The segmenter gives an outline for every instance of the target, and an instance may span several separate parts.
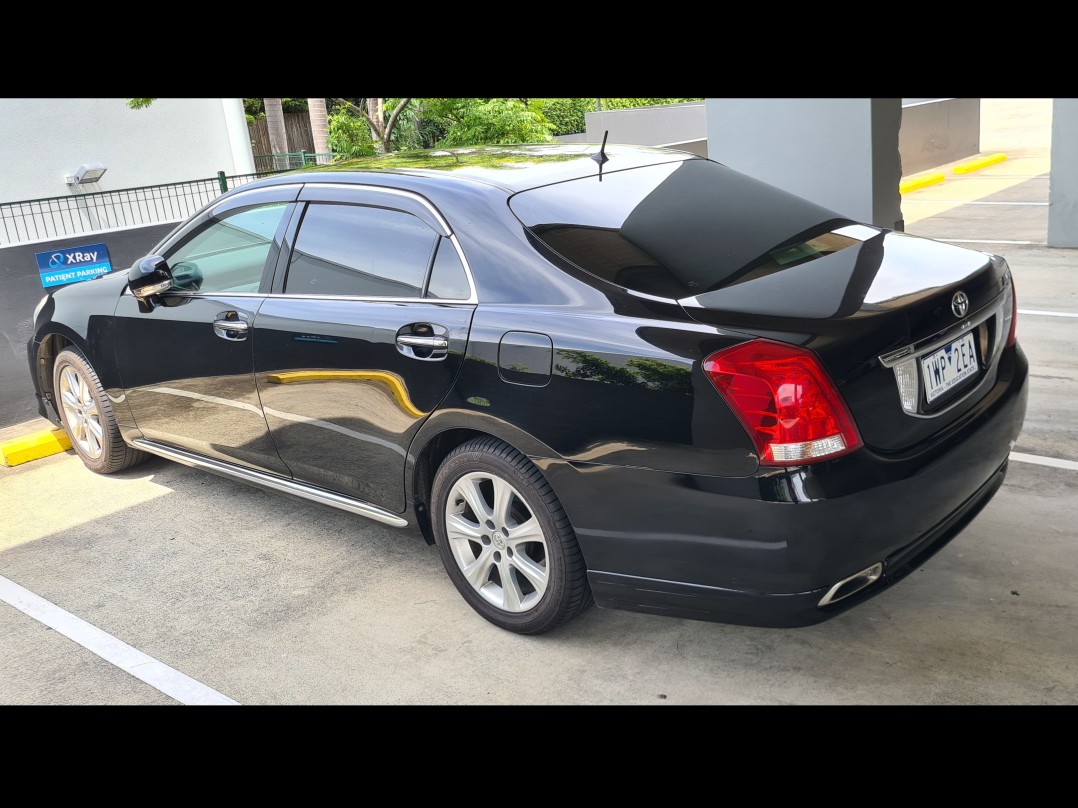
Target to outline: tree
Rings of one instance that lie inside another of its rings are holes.
[[[287,157],[280,156],[288,151],[287,132],[285,128],[283,108],[280,98],[265,98],[264,100],[271,155],[275,155],[273,159],[274,163],[274,169],[283,169],[288,168]]]
[[[401,98],[387,119],[384,114],[384,98],[366,98],[365,109],[345,99],[335,98],[335,102],[361,116],[365,119],[371,130],[373,139],[381,145],[382,151],[387,153],[392,151],[391,143],[393,130],[401,113],[412,99],[408,98]]]
[[[358,157],[373,156],[375,151],[369,127],[364,119],[352,114],[347,109],[340,109],[329,117],[327,147],[336,157],[345,159]]]
[[[460,146],[547,142],[551,140],[552,125],[544,116],[538,103],[528,103],[520,99],[490,98],[453,98],[449,99],[422,99],[425,115],[441,120],[445,126],[445,136],[439,141],[438,146]]]
[[[307,98],[308,108],[312,131],[314,150],[316,154],[324,154],[328,152],[328,119],[325,98]]]

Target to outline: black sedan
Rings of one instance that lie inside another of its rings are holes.
[[[417,532],[436,548],[455,587],[480,616],[505,629],[533,635],[561,625],[591,605],[750,625],[793,626],[820,622],[881,591],[923,562],[967,525],[1000,487],[1025,414],[1028,363],[1015,338],[1016,301],[1010,269],[1001,257],[869,226],[690,153],[641,147],[525,146],[390,155],[262,180],[224,194],[174,231],[128,271],[63,288],[41,302],[27,352],[42,414],[65,426],[83,463],[100,474],[128,469],[148,453]]]

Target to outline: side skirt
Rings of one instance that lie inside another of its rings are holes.
[[[204,470],[262,488],[281,492],[350,512],[395,527],[406,527],[409,523],[399,515],[362,501],[338,493],[255,470],[234,466],[190,452],[144,439],[136,439],[130,444],[135,448],[186,465]]]

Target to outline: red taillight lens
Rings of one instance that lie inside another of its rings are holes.
[[[705,359],[703,367],[706,374],[731,407],[751,436],[763,465],[797,465],[831,458],[850,452],[863,444],[848,408],[815,354],[805,349],[783,343],[760,339],[714,353]]]

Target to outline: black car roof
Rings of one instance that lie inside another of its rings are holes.
[[[494,186],[509,192],[517,192],[557,182],[600,174],[600,164],[592,158],[601,148],[596,144],[538,144],[425,150],[359,158],[287,172],[259,181],[259,185],[293,182],[301,178],[305,182],[369,182],[381,175],[403,179],[408,177],[425,178],[420,185],[458,185],[461,180]],[[604,173],[645,166],[700,158],[691,153],[645,146],[608,144],[605,149],[607,160],[601,168]]]

